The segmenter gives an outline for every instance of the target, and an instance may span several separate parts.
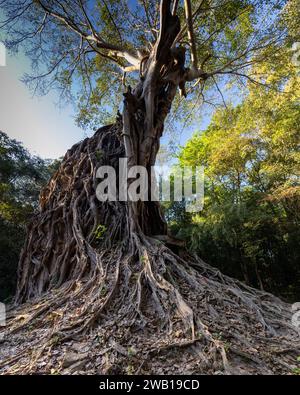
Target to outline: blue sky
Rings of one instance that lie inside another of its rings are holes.
[[[0,67],[0,129],[11,137],[21,141],[31,152],[39,155],[44,158],[56,158],[61,156],[75,143],[85,137],[87,133],[77,127],[74,120],[74,116],[75,112],[71,105],[66,106],[61,108],[57,105],[58,101],[58,95],[54,91],[43,97],[33,96],[26,85],[20,81],[24,73],[30,71],[30,65],[24,56],[20,54],[13,57],[7,55],[7,60],[6,67]]]

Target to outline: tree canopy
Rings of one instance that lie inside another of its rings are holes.
[[[97,1],[85,0],[28,0],[24,1],[6,0],[0,2],[6,18],[1,22],[0,27],[4,33],[5,43],[9,50],[16,51],[21,47],[32,61],[33,73],[25,76],[25,80],[39,92],[46,92],[51,88],[59,89],[63,96],[76,99],[78,106],[78,123],[83,126],[96,125],[114,116],[120,104],[124,84],[134,84],[143,72],[143,66],[159,37],[164,16],[164,11],[169,5],[170,1],[129,1],[101,0]],[[295,21],[298,13],[297,0],[202,0],[194,1],[173,1],[172,11],[181,21],[181,29],[173,43],[174,48],[184,48],[186,52],[186,87],[182,87],[181,94],[187,94],[187,100],[183,100],[178,94],[174,108],[178,120],[197,115],[196,109],[204,103],[216,105],[224,100],[222,92],[224,85],[234,79],[242,88],[247,81],[257,82],[257,75],[253,74],[253,65],[275,57],[284,42],[291,46],[299,32]]]

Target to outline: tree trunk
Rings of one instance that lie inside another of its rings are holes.
[[[119,159],[124,158],[125,152],[122,136],[123,131],[122,124],[118,123],[99,129],[93,137],[86,139],[68,151],[59,169],[41,194],[40,201],[40,211],[33,219],[28,229],[28,236],[20,258],[17,294],[17,301],[22,302],[39,295],[70,280],[76,281],[90,274],[97,264],[95,249],[110,249],[121,244],[129,251],[134,249],[134,237],[145,235],[150,236],[167,234],[167,227],[159,202],[101,202],[97,199],[96,191],[99,181],[96,176],[97,169],[101,166],[112,166],[119,175]],[[97,237],[97,230],[100,225],[105,230],[101,236]]]
[[[110,248],[120,241],[126,246],[127,250],[134,251],[136,240],[146,236],[167,235],[167,226],[158,202],[151,201],[151,176],[148,177],[148,201],[128,202],[108,202],[104,204],[97,201],[96,194],[97,183],[96,172],[100,166],[112,166],[119,175],[119,159],[125,157],[128,161],[128,170],[133,166],[143,166],[150,176],[159,148],[159,143],[163,132],[165,119],[169,112],[177,90],[184,77],[184,49],[171,49],[174,40],[180,29],[178,16],[172,16],[167,8],[163,15],[161,35],[149,57],[143,62],[140,81],[134,90],[129,87],[124,96],[124,107],[123,116],[118,118],[116,124],[101,128],[91,139],[87,139],[73,147],[66,155],[60,168],[41,195],[41,211],[35,218],[30,226],[26,243],[21,258],[19,268],[19,280],[17,290],[17,301],[21,302],[38,295],[71,279],[80,279],[92,270],[96,263],[93,249],[98,225],[105,226],[106,231],[98,244]]]

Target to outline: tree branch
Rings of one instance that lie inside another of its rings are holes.
[[[194,32],[193,25],[192,11],[191,4],[190,0],[184,0],[185,11],[187,28],[188,30],[188,36],[191,49],[191,59],[192,67],[193,69],[197,69],[198,65],[197,54],[197,50],[195,42]]]
[[[174,41],[173,47],[174,46],[183,38],[183,37],[187,29],[187,25],[185,24],[181,29],[179,33]],[[203,5],[205,0],[201,0],[200,4],[199,5],[195,11],[192,16],[193,24],[195,19],[198,15],[203,9],[202,10],[202,5]]]
[[[107,4],[105,0],[102,0],[103,3],[109,15],[110,19],[112,22],[119,36],[121,44],[123,41],[123,39],[120,31],[115,21]]]
[[[147,9],[147,4],[146,0],[142,0],[143,7],[145,12],[146,19],[149,27],[149,30],[152,35],[155,41],[157,38],[155,31],[153,29],[153,24],[150,17],[148,7]]]
[[[179,0],[174,0],[173,6],[172,9],[172,15],[175,16],[177,12],[177,8],[178,6]]]
[[[170,10],[171,0],[161,0],[160,7],[160,28],[159,35],[158,39],[156,43],[156,50],[155,57],[157,61],[160,57],[163,52],[164,54],[164,47],[168,51],[173,43],[174,40],[180,29],[180,24],[178,16],[173,16]]]
[[[102,40],[100,36],[96,33],[95,33],[93,28],[91,28],[93,34],[89,34],[85,32],[75,23],[71,19],[66,16],[62,15],[61,13],[57,12],[45,5],[43,1],[37,0],[38,5],[50,16],[64,23],[67,27],[80,36],[80,37],[89,42],[90,46],[95,50],[95,46],[91,43],[95,43],[96,47],[100,49],[104,49],[109,51],[113,51],[115,56],[124,58],[128,62],[134,66],[138,67],[140,63],[139,57],[135,56],[131,53],[123,48],[109,43]],[[90,25],[91,23],[88,19],[86,24]]]

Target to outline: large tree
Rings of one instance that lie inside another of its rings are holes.
[[[30,225],[27,240],[20,260],[17,302],[39,297],[37,305],[30,304],[22,328],[33,322],[46,326],[43,347],[52,350],[54,341],[62,346],[68,340],[91,332],[92,328],[98,332],[101,346],[113,341],[138,347],[143,353],[145,371],[152,371],[146,361],[153,356],[177,346],[198,345],[198,358],[191,362],[190,369],[211,372],[222,369],[230,373],[243,370],[250,359],[255,364],[254,371],[269,372],[289,369],[295,358],[295,347],[289,345],[297,332],[291,328],[289,306],[262,292],[255,291],[222,275],[202,262],[199,258],[190,256],[167,233],[167,226],[158,202],[99,202],[96,197],[96,171],[100,165],[111,165],[118,171],[120,157],[128,158],[128,169],[135,165],[144,166],[148,171],[155,162],[166,119],[174,103],[180,118],[193,115],[197,103],[212,102],[215,91],[225,100],[221,89],[232,79],[242,85],[247,81],[260,84],[265,82],[251,72],[253,64],[272,59],[283,42],[290,39],[286,18],[286,1],[225,0],[173,1],[169,0],[132,2],[114,1],[55,0],[13,1],[0,1],[6,17],[2,24],[7,34],[6,46],[13,50],[24,44],[25,52],[33,61],[34,76],[25,76],[34,89],[46,91],[51,87],[60,88],[63,95],[78,98],[80,123],[88,123],[111,110],[125,87],[122,111],[115,122],[97,131],[94,136],[79,143],[68,151],[59,169],[41,195],[40,210]],[[258,350],[250,350],[247,333],[270,352],[272,347],[267,334],[283,335],[290,351],[276,357],[253,356]],[[124,360],[124,349],[115,343],[101,369],[115,369],[115,351]],[[30,371],[33,366],[30,361],[24,365],[20,361],[26,352],[25,347],[11,363]],[[175,357],[183,363],[189,354],[184,353]],[[12,324],[12,331],[21,329],[17,319]],[[221,335],[225,331],[231,342],[229,347]],[[139,359],[132,357],[132,363],[138,371]],[[53,318],[53,329],[49,332],[48,320]],[[172,369],[173,357],[169,359],[167,371]],[[231,351],[230,363],[226,352]],[[256,340],[258,330],[261,340]]]
[[[55,170],[56,163],[49,160],[44,160],[38,157],[32,155],[17,141],[9,138],[4,132],[0,131],[0,254],[1,258],[0,265],[0,300],[4,301],[9,298],[13,298],[16,287],[16,274],[19,257],[21,249],[24,243],[26,226],[31,216],[38,206],[40,189],[46,185]]]

